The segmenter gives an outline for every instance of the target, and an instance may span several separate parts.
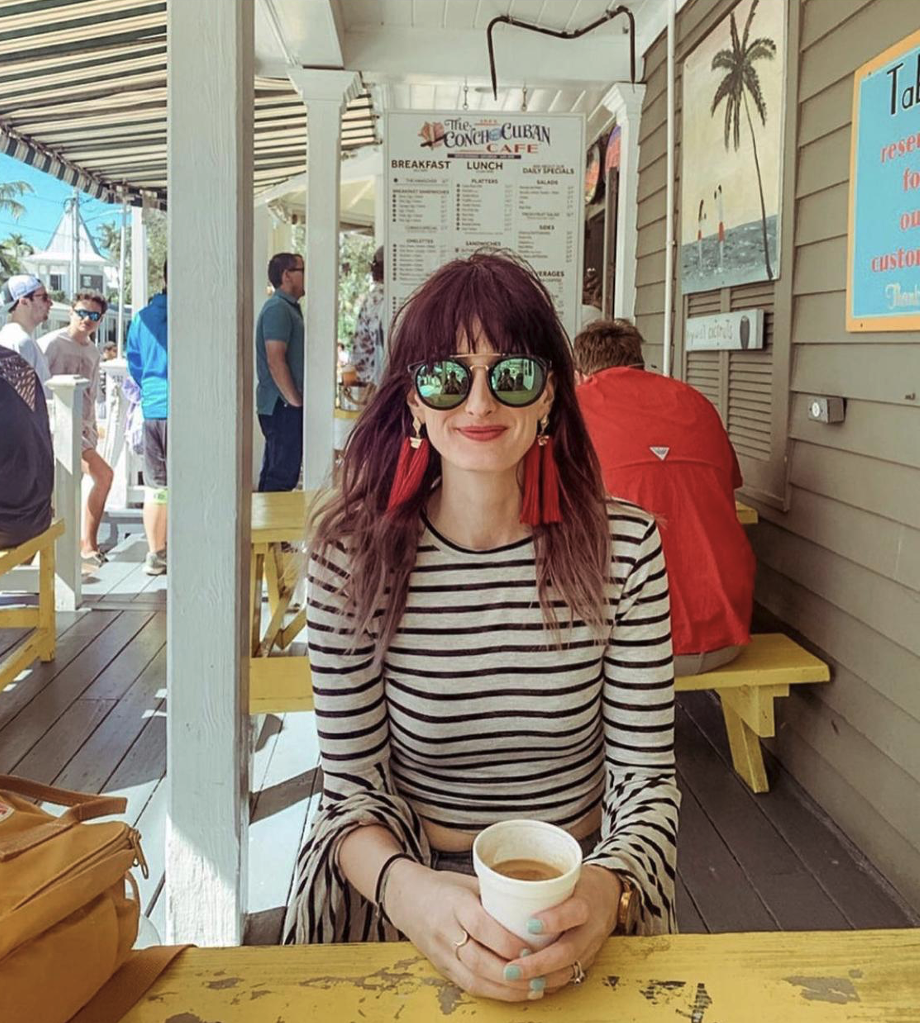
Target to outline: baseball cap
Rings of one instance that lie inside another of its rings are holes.
[[[21,299],[27,297],[43,286],[43,282],[33,275],[19,274],[11,277],[5,282],[0,290],[0,303],[5,311],[9,311]]]

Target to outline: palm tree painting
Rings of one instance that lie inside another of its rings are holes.
[[[780,201],[785,32],[785,4],[773,1],[762,5],[758,0],[743,0],[683,62],[683,96],[707,97],[707,103],[688,104],[683,111],[682,208],[696,210],[702,200],[713,200],[717,214],[711,218],[701,242],[696,221],[685,217],[681,229],[683,293],[697,292],[761,280],[773,280],[778,276],[779,206]]]

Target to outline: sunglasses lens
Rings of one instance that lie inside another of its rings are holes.
[[[545,384],[545,370],[539,362],[525,356],[516,356],[499,360],[490,370],[492,390],[500,401],[509,406],[526,406],[536,400],[543,391]]]
[[[431,408],[441,410],[456,408],[464,401],[469,391],[470,376],[467,368],[461,363],[449,359],[435,361],[423,365],[417,370],[415,380],[417,390],[422,401]]]

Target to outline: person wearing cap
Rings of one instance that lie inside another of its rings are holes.
[[[167,264],[163,262],[164,289],[134,315],[128,330],[125,351],[129,374],[140,390],[143,419],[144,475],[145,495],[143,509],[143,521],[149,550],[142,570],[149,575],[164,575],[167,570],[168,495],[167,482],[167,433],[169,404]]]
[[[255,348],[257,379],[256,402],[259,423],[266,442],[258,486],[258,492],[290,491],[296,488],[300,476],[303,446],[304,321],[299,303],[305,292],[303,256],[283,251],[274,255],[268,265],[267,274],[274,291],[264,304],[256,321]]]
[[[372,287],[364,299],[358,314],[353,342],[353,362],[357,373],[358,383],[369,387],[372,394],[382,377],[384,358],[384,342],[382,321],[384,293],[383,283],[384,277],[384,250],[382,246],[375,251],[370,267],[372,278]]]
[[[114,476],[112,468],[97,451],[98,435],[96,408],[100,390],[100,370],[101,354],[95,342],[95,336],[100,323],[108,308],[106,299],[98,292],[84,289],[73,297],[69,326],[46,334],[38,340],[38,346],[44,354],[52,375],[74,374],[91,381],[83,394],[82,425],[82,470],[91,477],[93,485],[87,497],[83,516],[82,545],[82,559],[96,568],[107,560],[98,547],[98,531]]]
[[[628,320],[595,320],[578,334],[572,344],[578,383],[576,397],[598,458],[607,492],[649,511],[659,524],[670,586],[671,623],[676,675],[683,676],[708,672],[733,660],[750,640],[756,560],[736,513],[734,490],[743,484],[736,454],[716,409],[704,395],[684,382],[645,370],[641,332]]]
[[[9,277],[0,290],[0,303],[7,314],[7,322],[0,330],[0,345],[17,352],[35,371],[47,396],[45,385],[51,374],[44,355],[32,336],[36,328],[47,320],[51,307],[51,300],[45,287],[39,278],[31,275],[21,274]]]

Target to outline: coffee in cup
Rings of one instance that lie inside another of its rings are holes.
[[[578,841],[561,828],[545,822],[524,819],[499,822],[481,831],[473,844],[473,860],[475,872],[480,882],[480,899],[485,910],[507,929],[537,949],[555,940],[556,934],[531,934],[527,928],[527,921],[536,914],[559,904],[571,896],[580,874],[582,854]]]

